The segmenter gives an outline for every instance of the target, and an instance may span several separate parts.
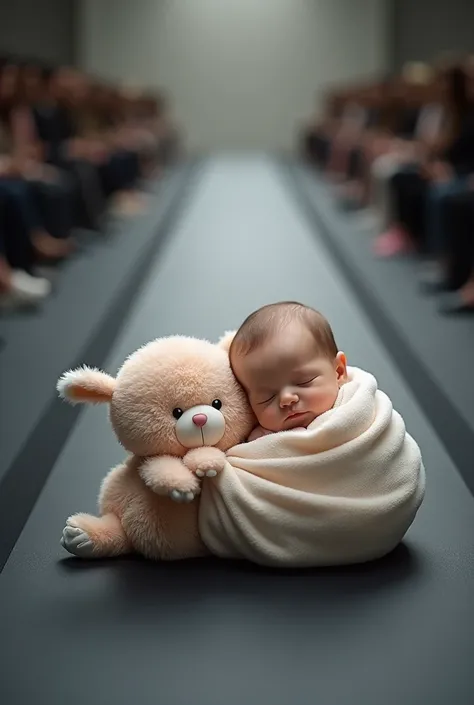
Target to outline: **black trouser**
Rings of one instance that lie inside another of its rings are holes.
[[[442,220],[445,231],[449,236],[446,243],[447,249],[447,284],[449,288],[457,289],[463,286],[474,272],[474,192],[451,195],[446,199],[442,207]]]
[[[32,243],[30,237],[30,231],[21,200],[17,199],[15,194],[8,193],[1,189],[0,194],[0,254],[5,257],[10,266],[14,269],[20,269],[31,273],[35,259],[35,255]]]
[[[118,150],[112,154],[108,161],[103,164],[99,169],[103,192],[106,198],[119,191],[132,189],[135,185],[140,175],[140,165],[139,158],[137,153],[125,150]]]
[[[390,196],[392,203],[392,211],[395,221],[404,227],[410,234],[419,251],[423,251],[426,239],[425,204],[428,185],[419,173],[409,170],[394,173],[389,182]]]
[[[317,132],[308,132],[303,135],[302,142],[302,149],[304,156],[312,162],[321,167],[324,167],[327,162],[330,152],[330,140],[322,134]]]
[[[356,180],[362,176],[363,172],[363,153],[360,147],[353,147],[349,153],[347,175],[346,175],[349,180]]]
[[[32,191],[36,200],[36,204],[45,228],[55,238],[61,239],[68,238],[74,225],[74,186],[69,179],[67,174],[62,174],[57,182],[35,181],[31,183]]]
[[[71,185],[72,197],[72,221],[75,226],[94,230],[99,228],[99,220],[105,209],[105,199],[98,167],[87,161],[79,159],[58,158],[53,164],[66,174]]]

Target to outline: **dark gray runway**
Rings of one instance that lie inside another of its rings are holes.
[[[86,702],[103,705],[306,705],[317,702],[326,705],[472,705],[474,690],[472,662],[474,651],[474,500],[359,302],[320,241],[278,167],[268,158],[222,156],[206,162],[122,327],[103,366],[113,374],[128,354],[152,337],[179,332],[216,339],[224,330],[237,326],[249,311],[268,301],[292,298],[320,308],[333,324],[337,340],[351,363],[373,371],[422,447],[427,473],[427,498],[404,545],[384,561],[361,567],[294,573],[267,572],[248,565],[203,560],[166,566],[132,559],[87,564],[68,557],[58,544],[66,516],[76,511],[93,511],[101,477],[124,455],[111,434],[104,408],[88,409],[81,414],[59,455],[0,577],[0,703],[7,705],[82,705]]]

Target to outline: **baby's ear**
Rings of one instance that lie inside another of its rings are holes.
[[[57,388],[60,397],[72,404],[85,403],[97,404],[102,403],[110,403],[115,388],[116,380],[109,375],[98,370],[84,366],[84,367],[64,373],[58,381]]]
[[[227,331],[219,340],[217,344],[220,347],[228,353],[230,349],[232,342],[236,334],[236,330],[232,331]]]

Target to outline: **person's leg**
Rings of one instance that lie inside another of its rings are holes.
[[[326,162],[329,151],[329,142],[321,132],[308,130],[302,137],[301,150],[303,158],[321,168]],[[158,158],[160,162],[166,163],[166,147],[161,140],[158,145]]]
[[[456,282],[459,286],[456,291],[447,295],[440,307],[440,313],[447,315],[474,315],[474,192],[468,192],[462,196],[454,197],[447,202],[448,212],[444,215],[450,219],[450,230],[449,247],[451,266],[451,278],[456,277]]]
[[[5,199],[0,191],[0,296],[1,296],[10,291],[12,286],[12,271],[6,255],[5,229],[4,226]]]
[[[446,288],[456,290],[466,285],[474,268],[474,192],[470,191],[465,193],[453,195],[445,199],[442,209],[442,222],[444,231],[447,236],[445,241],[447,270],[446,275]]]
[[[443,261],[437,277],[433,277],[424,282],[423,290],[427,293],[438,293],[452,291],[456,291],[464,286],[469,279],[474,263],[474,192],[447,195],[442,201],[440,208],[441,228],[445,236]]]
[[[450,296],[443,301],[439,308],[439,312],[444,315],[463,315],[474,316],[474,267],[469,278],[465,285],[458,291],[453,294],[447,295]]]
[[[362,175],[363,171],[363,152],[361,148],[357,146],[353,146],[349,151],[346,177],[350,180],[355,180],[359,179]]]
[[[6,178],[0,180],[1,186],[10,201],[14,201],[17,207],[29,236],[38,256],[43,259],[52,260],[62,259],[69,254],[69,249],[68,245],[59,241],[53,237],[47,231],[44,224],[41,213],[38,208],[37,202],[32,184],[22,179]]]
[[[412,252],[417,246],[419,249],[423,236],[423,199],[426,186],[419,173],[410,166],[402,168],[394,173],[387,182],[389,197],[389,208],[393,218],[389,228],[376,239],[374,246],[375,254],[381,257],[389,257]]]
[[[396,220],[408,232],[411,239],[418,247],[422,246],[424,238],[424,212],[423,208],[425,200],[427,187],[427,183],[420,174],[404,171],[395,175],[394,180],[398,185],[394,192],[395,198],[395,206]]]
[[[5,255],[2,251],[3,247],[3,240],[1,232],[0,235],[0,297],[12,290],[12,271],[7,259]]]
[[[130,191],[134,190],[140,177],[140,163],[138,154],[136,152],[129,150],[119,150],[114,156],[116,166],[120,174],[120,189]]]
[[[32,276],[31,272],[34,256],[28,232],[24,225],[24,220],[18,212],[16,202],[5,193],[0,184],[0,305],[1,309],[37,304],[46,298],[50,292],[51,286],[48,280]]]
[[[396,154],[388,153],[375,159],[371,167],[371,183],[372,205],[377,216],[380,230],[385,231],[389,226],[392,219],[392,215],[390,209],[389,186],[390,179],[403,168]]]
[[[325,172],[330,179],[336,181],[343,181],[348,172],[348,167],[351,151],[355,145],[355,143],[352,139],[336,135],[332,141],[326,165]]]
[[[362,206],[361,199],[362,193],[360,179],[363,169],[362,161],[363,157],[362,152],[356,145],[348,148],[343,161],[340,162],[338,174],[341,180],[340,183],[334,184],[334,192],[342,204],[351,209],[358,209]]]
[[[449,181],[443,182],[431,182],[427,192],[426,205],[426,251],[428,255],[434,259],[438,259],[443,256],[445,249],[445,241],[442,217],[442,211],[444,203],[447,199],[454,195],[466,192],[467,188],[467,179],[456,178]]]
[[[23,211],[26,225],[32,231],[36,231],[42,229],[42,223],[41,216],[37,209],[31,186],[28,182],[19,178],[9,177],[0,179],[1,188],[9,199],[14,199],[16,203],[20,205]]]
[[[59,240],[70,240],[73,223],[73,203],[74,195],[72,187],[65,178],[59,177],[57,181],[53,182],[47,181],[36,181],[32,182],[32,186],[37,203],[38,210],[41,214],[42,220],[48,232],[54,237]]]
[[[90,162],[80,159],[63,159],[60,164],[60,168],[68,175],[73,187],[73,214],[75,226],[90,230],[99,230],[101,217],[105,214],[106,200],[103,188],[103,183],[100,174],[100,167]]]
[[[330,140],[323,135],[318,135],[320,136],[316,136],[316,142],[314,146],[314,153],[317,164],[323,169],[327,163],[328,158],[330,149]],[[166,152],[165,145],[160,144],[160,154],[159,152],[160,161],[167,164],[168,158]]]
[[[10,265],[13,269],[19,269],[32,274],[36,258],[34,248],[30,236],[30,230],[24,215],[21,202],[10,196],[5,199],[3,211],[3,226],[5,242],[5,247],[4,251],[7,259]]]
[[[140,174],[140,165],[138,155],[133,152],[125,150],[118,150],[111,155],[107,162],[103,164],[100,171],[104,190],[106,197],[114,196],[114,201],[113,208],[120,214],[133,214],[142,211],[145,205],[143,198],[137,187]]]
[[[449,181],[441,182],[430,182],[426,193],[425,204],[425,237],[424,250],[425,262],[420,283],[423,289],[428,292],[442,285],[445,279],[447,264],[447,241],[450,231],[445,229],[446,223],[443,219],[443,209],[446,201],[454,195],[466,192],[468,179],[456,178]]]
[[[366,178],[370,183],[370,187],[365,190],[370,199],[366,206],[359,214],[361,217],[357,219],[358,225],[363,227],[364,230],[369,230],[373,232],[384,232],[390,227],[392,220],[392,216],[390,207],[389,188],[390,179],[399,171],[403,170],[404,166],[396,154],[392,153],[386,153],[374,159],[372,163],[368,165],[369,172]]]

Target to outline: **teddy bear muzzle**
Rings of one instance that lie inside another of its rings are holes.
[[[212,446],[217,444],[224,436],[226,425],[224,415],[217,409],[208,405],[198,405],[184,411],[177,421],[175,429],[176,435],[178,440],[181,445],[187,448],[194,448],[202,446]]]

